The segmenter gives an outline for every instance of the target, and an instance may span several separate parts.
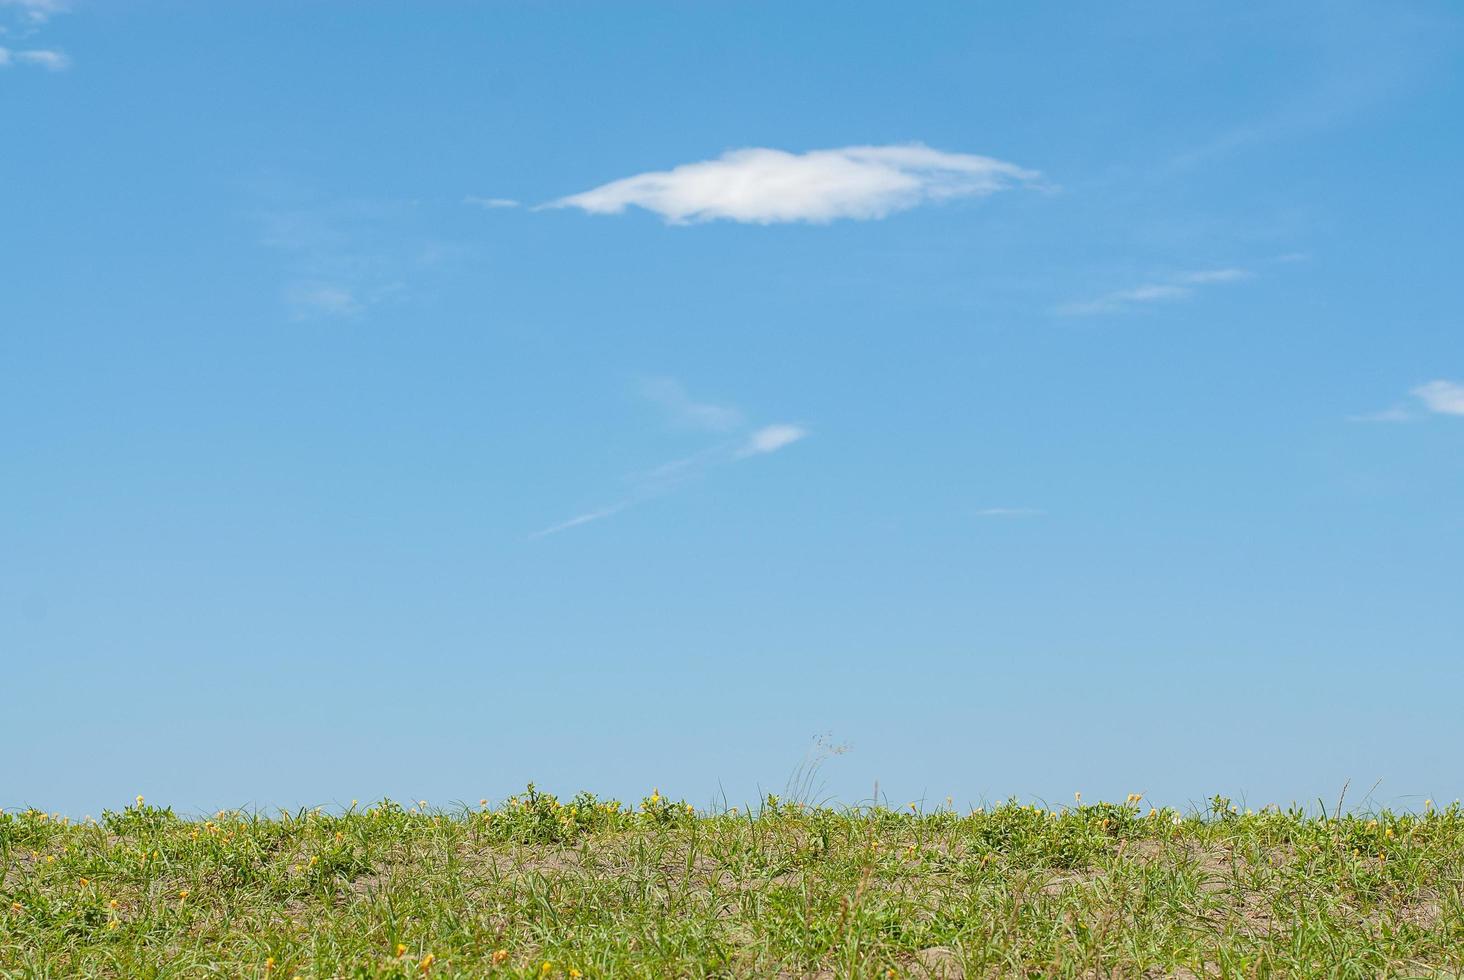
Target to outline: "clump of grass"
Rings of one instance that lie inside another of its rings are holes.
[[[654,791],[634,807],[582,793],[565,802],[532,786],[499,805],[442,809],[386,802],[334,812],[316,809],[272,816],[234,810],[189,820],[143,801],[79,824],[35,810],[0,814],[0,975],[8,977],[234,977],[289,978],[813,976],[842,977],[1155,976],[1163,975],[1368,977],[1430,974],[1464,969],[1464,814],[1458,805],[1418,813],[1329,814],[1271,808],[1243,812],[1219,797],[1200,813],[1148,808],[1141,799],[1050,808],[1009,802],[975,810],[816,806],[769,797],[753,809],[704,812]]]

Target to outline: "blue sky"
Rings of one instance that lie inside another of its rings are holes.
[[[1464,630],[1464,279],[1460,272],[1464,20],[1453,3],[897,4],[241,2],[0,0],[0,660],[8,750],[0,754],[0,803],[90,813],[141,794],[185,808],[504,796],[530,779],[557,790],[745,801],[782,785],[821,732],[850,749],[824,766],[825,792],[840,798],[1070,799],[1141,793],[1180,805],[1219,792],[1254,804],[1365,795],[1407,805],[1464,794],[1458,657]]]

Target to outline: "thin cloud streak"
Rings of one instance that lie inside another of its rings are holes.
[[[70,67],[70,58],[60,51],[44,49],[13,50],[0,46],[0,69],[17,64],[26,64],[38,66],[53,72],[63,71]]]
[[[608,507],[582,514],[528,535],[530,539],[538,539],[552,535],[614,515],[632,505],[633,501],[626,501]]]
[[[520,202],[514,199],[495,197],[485,197],[469,195],[463,198],[463,203],[486,209],[497,209],[516,208],[520,206]]]
[[[1053,311],[1060,316],[1087,316],[1121,312],[1140,306],[1189,299],[1195,295],[1196,287],[1242,281],[1253,276],[1249,270],[1237,268],[1223,268],[1179,273],[1165,282],[1148,283],[1125,289],[1118,290],[1090,300],[1071,302],[1057,306]]]
[[[1024,507],[989,507],[976,511],[976,516],[984,518],[1015,518],[1041,516],[1045,515],[1045,511],[1036,508]]]
[[[875,220],[925,204],[963,197],[983,197],[1013,187],[1037,185],[1040,173],[986,156],[943,152],[917,143],[908,145],[856,146],[796,153],[770,148],[747,148],[728,151],[718,158],[680,165],[669,170],[641,173],[552,201],[544,208],[576,208],[596,215],[619,214],[634,206],[660,215],[668,224],[688,224],[722,220],[755,224],[794,223],[827,223],[838,219]]]
[[[774,453],[808,437],[809,433],[805,427],[789,423],[776,423],[756,430],[740,440],[727,441],[696,453],[669,461],[631,477],[632,489],[626,496],[610,504],[560,522],[530,534],[529,539],[539,539],[606,518],[652,499],[666,495],[713,470],[753,457]]]

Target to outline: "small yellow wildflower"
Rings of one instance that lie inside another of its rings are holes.
[[[114,918],[114,919],[109,920],[107,927],[109,930],[118,928],[120,925],[120,921]]]
[[[419,972],[426,974],[431,968],[435,960],[435,954],[429,953],[423,957],[419,963]]]
[[[568,976],[573,980],[577,980],[582,976],[581,972],[574,968],[571,968],[568,972]]]
[[[552,971],[552,963],[549,961],[544,961],[540,969],[540,976],[546,976]]]
[[[180,900],[186,900],[190,893],[188,889],[184,889],[179,891],[178,896]]]
[[[112,898],[108,903],[108,907],[113,910],[117,909],[119,905],[118,900]]]
[[[144,803],[144,797],[140,794],[135,797],[136,806],[141,807]]]
[[[275,963],[275,959],[272,957],[267,957],[264,964],[265,972],[269,973],[274,969]]]
[[[20,912],[24,909],[21,903],[17,901],[14,902],[12,902],[11,909],[14,912]]]
[[[403,956],[407,951],[408,947],[402,943],[398,943],[395,948],[395,955],[399,957]]]
[[[494,965],[500,964],[508,958],[509,954],[507,950],[503,949],[496,949],[491,955],[491,959]]]
[[[79,880],[80,886],[84,888],[88,886],[90,880],[82,876]]]

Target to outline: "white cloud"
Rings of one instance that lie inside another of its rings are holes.
[[[59,51],[43,49],[33,49],[9,52],[10,58],[19,63],[36,65],[50,71],[62,71],[70,67],[71,62],[68,56]]]
[[[1212,270],[1204,270],[1184,273],[1177,277],[1177,281],[1188,284],[1205,284],[1231,282],[1242,280],[1250,277],[1251,273],[1247,270],[1238,268],[1223,268]]]
[[[761,428],[751,434],[737,455],[741,457],[775,452],[805,438],[808,434],[807,430],[795,424],[780,423]]]
[[[536,539],[551,535],[607,517],[611,516],[631,505],[632,501],[626,501],[608,507],[582,514],[528,535],[532,539]]]
[[[715,469],[738,462],[752,456],[775,452],[806,437],[809,433],[802,427],[787,423],[779,423],[757,429],[742,440],[728,440],[688,456],[675,459],[630,477],[631,490],[620,499],[608,505],[583,513],[530,534],[530,538],[540,538],[606,518],[644,502],[668,494]]]
[[[1119,312],[1142,305],[1186,299],[1194,295],[1196,286],[1234,282],[1250,278],[1251,272],[1237,267],[1179,273],[1165,282],[1149,283],[1109,293],[1091,300],[1066,303],[1054,308],[1057,314],[1067,316],[1082,316]]]
[[[331,316],[351,316],[361,312],[367,307],[350,288],[338,284],[320,283],[309,283],[294,285],[287,290],[286,299],[296,316],[324,315]]]
[[[55,14],[62,13],[69,9],[69,4],[63,0],[0,0],[0,7],[8,7],[17,8],[26,19],[34,23],[42,23]]]
[[[1041,516],[1045,514],[1043,510],[1027,507],[990,507],[976,511],[976,516],[986,518],[1013,518],[1037,516]]]
[[[1409,393],[1422,403],[1423,409],[1429,413],[1464,417],[1464,383],[1438,379],[1414,387]],[[1347,421],[1360,422],[1408,422],[1417,419],[1419,415],[1400,404],[1380,411],[1350,416]]]
[[[473,195],[469,195],[463,198],[463,203],[476,206],[485,209],[494,209],[515,208],[520,206],[520,202],[514,199],[494,197],[484,197]]]
[[[796,153],[767,148],[732,149],[718,158],[631,176],[551,202],[547,207],[575,207],[594,214],[619,214],[632,205],[660,214],[668,223],[683,224],[721,219],[758,224],[793,222],[825,223],[841,218],[873,220],[932,201],[987,195],[1010,187],[1037,183],[1041,174],[1000,160],[968,154],[942,152],[919,144],[877,146],[856,146]]]
[[[1431,413],[1464,416],[1464,384],[1443,380],[1434,380],[1412,389],[1412,394],[1422,401]]]
[[[727,432],[738,428],[743,422],[743,413],[734,407],[694,401],[679,382],[670,378],[654,378],[643,383],[642,391],[645,396],[664,410],[674,425],[681,428],[715,432]]]

